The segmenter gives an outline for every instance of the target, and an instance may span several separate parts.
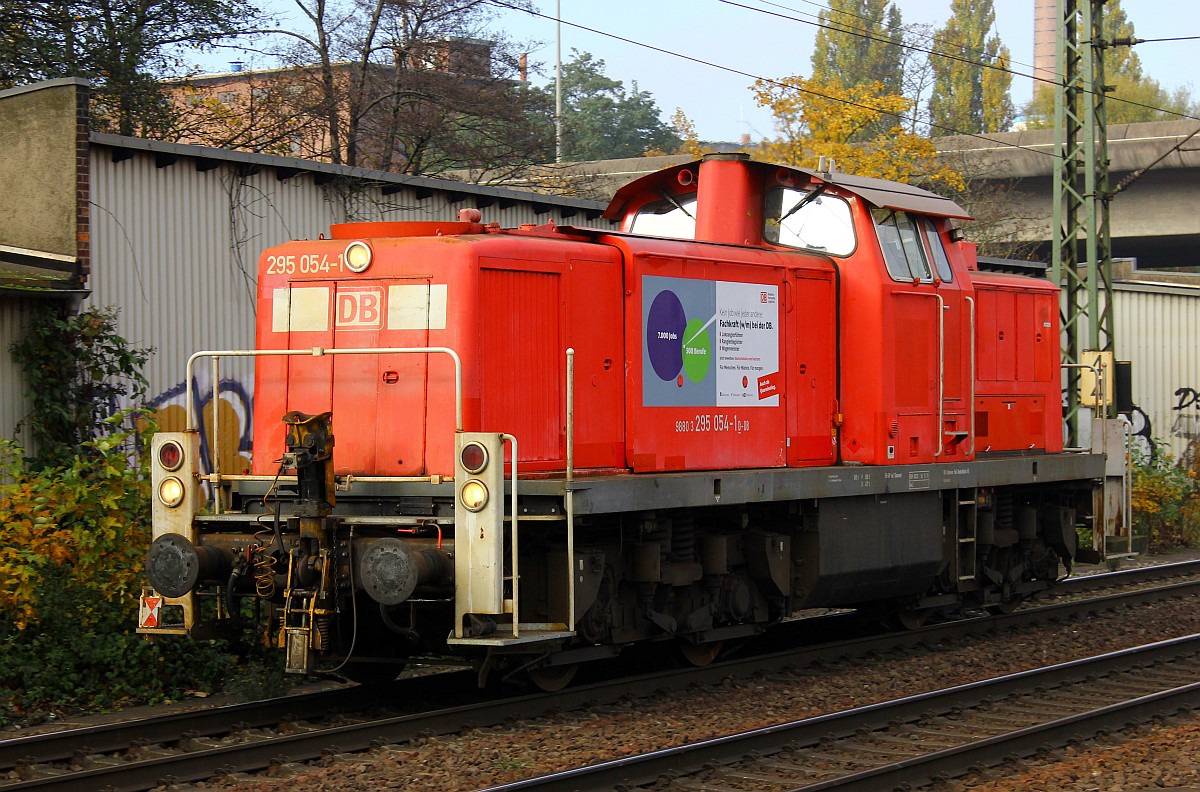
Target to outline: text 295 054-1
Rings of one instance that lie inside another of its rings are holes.
[[[735,414],[716,413],[710,414],[702,413],[690,418],[675,421],[675,429],[677,433],[692,433],[725,432],[742,433],[750,430],[750,422],[748,418],[740,418]]]
[[[343,273],[343,255],[339,254],[332,256],[328,254],[288,254],[284,255],[267,255],[267,275],[319,274],[338,273]]]

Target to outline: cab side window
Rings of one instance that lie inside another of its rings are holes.
[[[931,282],[933,277],[925,246],[922,241],[914,218],[902,211],[875,207],[872,212],[887,268],[894,280],[912,282]]]
[[[927,250],[931,256],[939,279],[944,282],[951,282],[953,278],[953,273],[942,243],[941,237],[933,223],[928,218],[922,217],[920,221]]]

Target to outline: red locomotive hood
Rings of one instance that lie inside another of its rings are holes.
[[[367,239],[391,237],[418,237],[481,234],[485,233],[485,226],[480,223],[457,221],[394,221],[390,222],[356,222],[330,225],[331,239]]]

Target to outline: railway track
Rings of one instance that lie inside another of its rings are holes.
[[[719,663],[705,668],[668,671],[609,681],[559,692],[487,701],[473,690],[473,676],[466,672],[402,680],[387,690],[355,688],[68,731],[0,741],[0,790],[21,789],[91,790],[105,787],[117,790],[148,789],[162,782],[183,782],[225,774],[258,770],[280,763],[307,761],[335,753],[362,750],[379,743],[403,743],[424,735],[457,732],[466,724],[498,723],[511,718],[535,718],[547,712],[718,680],[883,652],[1053,619],[1062,619],[1141,602],[1200,593],[1200,580],[1187,580],[1150,589],[1033,607],[1006,616],[960,620],[915,631],[787,650]],[[1067,581],[1061,590],[1077,596],[1085,591],[1200,575],[1200,563],[1134,570]],[[362,715],[381,701],[415,701],[411,711],[382,718]],[[461,702],[457,707],[421,707],[419,702]]]
[[[1185,561],[1152,565],[1119,571],[1072,577],[1060,582],[1054,591],[1053,596],[1064,596],[1150,582],[1189,577],[1200,573],[1200,560]]]
[[[564,790],[635,789],[653,785],[654,790],[838,790],[860,792],[919,785],[1031,754],[1043,749],[1200,705],[1200,634],[832,714],[489,788],[489,792],[524,790]]]

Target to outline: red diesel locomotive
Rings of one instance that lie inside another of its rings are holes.
[[[257,613],[264,636],[286,651],[287,668],[300,674],[335,665],[354,678],[393,676],[411,657],[452,654],[476,661],[481,674],[523,672],[548,689],[566,683],[578,662],[611,656],[636,641],[670,641],[696,664],[712,660],[724,642],[757,633],[809,607],[884,607],[911,623],[934,609],[1004,608],[1050,585],[1083,554],[1076,532],[1088,528],[1100,549],[1120,516],[1105,498],[1106,454],[1063,449],[1058,289],[1042,276],[983,271],[949,221],[967,216],[954,202],[906,184],[752,162],[741,155],[712,155],[640,178],[619,191],[604,216],[620,221],[620,232],[549,225],[502,229],[469,215],[457,221],[353,223],[333,226],[332,238],[291,242],[265,251],[259,263],[257,349],[197,354],[255,356],[253,471],[230,474],[201,459],[194,417],[186,431],[154,438],[154,532],[141,604],[141,632],[212,635]]]

